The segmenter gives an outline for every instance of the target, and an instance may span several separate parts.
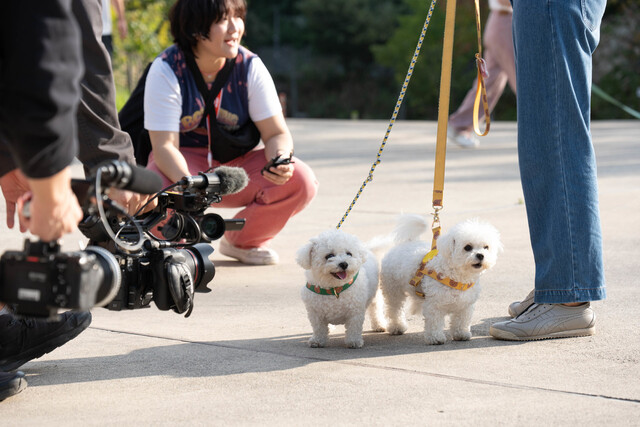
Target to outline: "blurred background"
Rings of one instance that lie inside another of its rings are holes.
[[[390,119],[431,2],[429,0],[247,0],[248,8],[244,45],[260,56],[271,73],[290,117],[360,119]],[[592,112],[592,119],[628,119],[633,117],[614,104],[619,103],[640,111],[640,2],[636,0],[609,0],[601,31],[601,42],[594,56],[594,71],[593,82],[616,102],[594,90]],[[145,66],[172,42],[167,19],[168,11],[174,0],[124,0],[128,34],[122,39],[115,30],[113,63],[120,108],[127,100]],[[445,0],[436,5],[399,117],[404,119],[435,120],[437,115]],[[474,56],[477,50],[474,5],[472,1],[459,1],[457,9],[451,94],[451,107],[458,106],[471,86],[476,73]],[[515,97],[508,87],[493,113],[494,120],[516,120]],[[487,0],[481,0],[483,26],[488,13]]]

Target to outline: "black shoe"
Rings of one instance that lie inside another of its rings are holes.
[[[91,314],[87,312],[65,312],[60,315],[58,321],[48,321],[44,319],[28,318],[16,318],[11,315],[0,315],[0,371],[8,372],[16,369],[31,360],[42,356],[61,346],[75,337],[88,327],[91,322]]]
[[[20,392],[27,387],[27,383],[24,377],[24,373],[20,371],[9,373],[0,372],[0,401],[1,401]]]

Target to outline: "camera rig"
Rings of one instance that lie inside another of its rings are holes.
[[[244,226],[244,219],[224,219],[218,214],[205,212],[211,205],[222,201],[222,196],[240,191],[247,185],[247,174],[240,168],[220,167],[210,172],[185,177],[178,182],[159,191],[162,182],[155,173],[123,162],[111,161],[99,165],[87,180],[73,180],[72,187],[83,209],[84,217],[78,228],[90,240],[84,251],[62,252],[58,243],[25,240],[24,251],[6,251],[0,259],[0,301],[14,305],[15,314],[34,316],[54,316],[59,309],[87,310],[95,306],[103,306],[112,310],[135,309],[149,306],[152,300],[160,310],[172,310],[188,317],[193,309],[194,293],[211,291],[206,287],[215,275],[215,267],[210,258],[213,252],[210,242],[220,238],[226,230],[238,230]],[[146,214],[132,216],[106,195],[110,186],[153,195],[152,199],[157,199],[157,206]]]

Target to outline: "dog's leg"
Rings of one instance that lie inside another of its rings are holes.
[[[362,348],[364,344],[363,338],[362,336],[364,320],[364,311],[362,314],[358,314],[348,318],[345,324],[346,333],[345,334],[345,343],[348,348]]]
[[[383,286],[382,290],[384,298],[385,308],[385,313],[387,321],[387,332],[392,335],[402,335],[407,329],[407,325],[404,310],[404,306],[405,296],[403,291],[397,287],[393,287],[393,282],[390,286]]]
[[[424,327],[424,333],[426,344],[431,345],[435,344],[440,345],[446,343],[446,336],[444,332],[445,317],[446,313],[438,309],[435,305],[431,304],[427,301],[423,305]]]
[[[371,303],[368,308],[368,313],[371,323],[371,327],[373,331],[378,332],[385,332],[384,320],[384,316],[382,310],[384,303],[382,299],[381,291],[378,290]]]
[[[465,309],[455,313],[452,313],[451,318],[451,331],[453,339],[459,341],[464,341],[469,340],[472,336],[470,329],[471,321],[474,309],[473,304]]]
[[[308,312],[308,316],[313,330],[313,334],[309,339],[308,343],[311,348],[320,348],[324,347],[327,343],[328,339],[329,331],[328,323],[318,315],[312,312]]]

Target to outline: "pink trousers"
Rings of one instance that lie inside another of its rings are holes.
[[[283,185],[276,185],[266,180],[260,172],[267,162],[265,158],[264,149],[256,149],[223,165],[244,168],[249,178],[249,185],[239,193],[223,196],[221,202],[211,206],[226,208],[244,208],[236,214],[235,218],[246,218],[246,223],[242,230],[225,232],[225,237],[232,245],[244,249],[266,246],[284,227],[288,220],[307,206],[317,193],[318,182],[311,168],[299,159],[294,157],[294,173],[291,179]],[[195,148],[185,147],[180,150],[189,166],[191,176],[208,169],[206,148]],[[160,174],[166,187],[172,183],[167,177],[160,172],[154,160],[152,151],[147,168],[155,171]],[[221,166],[214,159],[213,167]]]
[[[493,111],[508,82],[512,90],[516,94],[516,81],[514,51],[512,33],[512,13],[491,11],[484,28],[483,57],[486,63],[489,74],[485,81],[489,110]],[[477,84],[477,77],[473,85],[456,111],[449,118],[449,126],[458,131],[473,131],[473,110]],[[484,112],[481,106],[479,112],[479,122],[484,118]]]

